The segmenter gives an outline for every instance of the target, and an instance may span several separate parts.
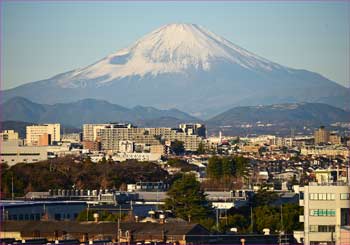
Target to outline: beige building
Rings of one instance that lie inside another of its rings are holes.
[[[44,143],[52,144],[52,142],[56,141],[60,141],[61,136],[60,135],[60,124],[44,124],[40,125],[36,125],[28,126],[26,128],[26,141],[28,146],[32,146],[30,145],[37,146],[41,145]],[[46,133],[49,136],[45,137]]]
[[[325,156],[341,156],[346,157],[350,156],[350,152],[348,148],[346,147],[335,147],[331,146],[323,147],[318,146],[314,147],[305,147],[301,148],[300,152],[302,155],[306,155]]]
[[[96,141],[98,135],[97,134],[98,130],[99,130],[106,127],[107,126],[111,124],[84,124],[83,127],[83,141]]]
[[[19,137],[18,133],[13,130],[5,130],[0,133],[0,139],[1,141],[14,140],[18,140],[19,138]]]
[[[325,126],[321,126],[319,129],[314,132],[315,144],[315,145],[323,143],[327,143],[329,142],[329,138],[330,136],[329,131],[328,131],[323,127]]]
[[[309,245],[334,244],[335,245],[348,244],[350,240],[350,185],[344,182],[342,183],[330,183],[326,184],[310,183],[309,186],[300,187],[301,196],[299,205],[304,207],[304,215],[300,217],[300,221],[304,223],[304,244]]]
[[[6,141],[0,142],[1,143],[1,147],[0,158],[1,163],[6,163],[10,166],[14,165],[18,163],[31,163],[46,160],[48,159],[47,148],[48,147],[42,146],[20,146],[18,141],[14,140],[10,141]]]

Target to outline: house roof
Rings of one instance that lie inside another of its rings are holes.
[[[101,234],[117,234],[118,224],[114,222],[86,222],[64,221],[4,221],[2,227],[3,231],[17,231],[28,234],[29,233],[39,231],[42,233],[53,233],[59,231],[59,232],[76,233]],[[120,228],[124,231],[128,230],[135,234],[157,234],[180,235],[210,234],[205,228],[198,224],[180,223],[168,223],[162,224],[145,222],[147,223],[133,223],[121,223]]]

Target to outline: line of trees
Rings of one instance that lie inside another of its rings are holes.
[[[82,160],[69,157],[65,157],[34,163],[22,163],[9,167],[5,164],[1,164],[1,197],[11,197],[12,187],[12,179],[13,181],[14,193],[16,197],[23,196],[30,191],[47,191],[50,189],[69,189],[73,188],[80,189],[118,189],[125,190],[127,184],[139,181],[162,181],[171,183],[173,179],[168,173],[155,163],[147,162],[128,161],[116,164],[108,160],[104,160],[99,163],[93,163],[89,158]]]
[[[241,156],[229,157],[224,157],[214,156],[210,158],[209,159],[207,169],[207,174],[209,178],[214,179],[219,179],[225,177],[243,177],[246,172],[246,169],[248,165],[248,159],[245,158]]]

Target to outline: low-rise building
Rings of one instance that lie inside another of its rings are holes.
[[[163,154],[157,153],[146,153],[128,152],[124,152],[122,153],[114,153],[112,157],[113,161],[117,161],[122,162],[128,160],[147,161],[157,161],[161,159],[161,155]]]
[[[325,146],[308,146],[310,147],[305,147],[301,148],[300,152],[302,155],[306,155],[325,156],[342,156],[346,158],[346,157],[350,156],[350,152],[348,148],[347,147],[343,147]]]
[[[1,163],[6,163],[10,166],[14,165],[18,163],[30,163],[47,160],[48,159],[47,148],[48,147],[42,146],[20,146],[18,141],[13,140],[11,141],[6,141],[0,142],[1,144],[1,150],[0,155]]]

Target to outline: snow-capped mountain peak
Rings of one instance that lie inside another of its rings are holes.
[[[238,65],[246,69],[265,70],[269,71],[277,68],[281,68],[281,66],[260,57],[195,24],[168,24],[157,29],[145,36],[129,47],[118,51],[91,65],[85,68],[79,69],[64,77],[60,82],[61,86],[66,87],[84,86],[83,81],[88,80],[96,80],[98,84],[102,85],[113,80],[131,76],[137,76],[142,77],[146,75],[151,75],[155,76],[159,74],[170,73],[185,73],[190,69],[209,71],[213,65],[218,62],[224,62]],[[73,78],[74,84],[71,83]]]

